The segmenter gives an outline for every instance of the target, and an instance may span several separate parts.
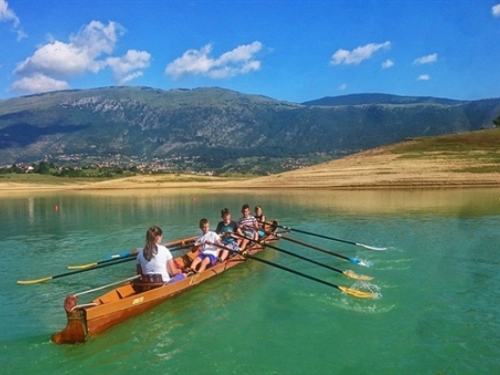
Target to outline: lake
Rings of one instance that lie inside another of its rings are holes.
[[[3,374],[86,374],[90,373],[205,374],[494,374],[500,372],[500,287],[500,189],[379,191],[288,191],[258,189],[250,191],[173,190],[46,192],[4,192],[0,197],[0,249],[2,253],[0,289],[0,361]],[[106,255],[129,251],[142,246],[147,228],[156,224],[164,230],[164,242],[198,234],[198,219],[207,217],[215,229],[221,208],[228,207],[236,220],[244,203],[262,205],[268,219],[279,219],[280,225],[378,247],[387,247],[388,251],[373,251],[357,246],[306,235],[292,230],[290,237],[351,257],[374,263],[369,269],[282,239],[276,246],[337,268],[375,277],[371,282],[352,280],[341,274],[269,249],[260,256],[268,260],[337,285],[377,292],[377,299],[359,299],[324,285],[258,262],[250,261],[142,315],[91,338],[85,344],[60,346],[50,343],[50,336],[67,324],[62,304],[67,294],[91,289],[132,276],[135,271],[134,261],[32,285],[18,285],[17,280],[35,279],[65,273],[69,264],[82,264],[106,259]]]

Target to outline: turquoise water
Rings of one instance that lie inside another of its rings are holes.
[[[0,287],[0,360],[2,374],[85,374],[89,373],[206,374],[495,374],[500,372],[500,287],[499,265],[500,189],[480,190],[317,192],[224,191],[220,192],[185,190],[181,193],[167,190],[155,191],[50,193],[16,193],[0,196],[0,250],[2,254]],[[379,292],[377,300],[363,300],[342,294],[337,290],[260,263],[249,262],[144,314],[91,339],[83,345],[59,346],[50,343],[50,335],[66,326],[62,303],[67,294],[86,290],[127,278],[135,272],[133,262],[31,285],[17,285],[16,280],[34,279],[68,272],[67,265],[103,260],[106,255],[129,251],[142,245],[145,230],[155,223],[163,228],[165,241],[198,234],[197,221],[206,216],[215,228],[221,207],[229,207],[237,218],[242,203],[261,204],[269,219],[278,218],[282,225],[375,246],[388,246],[388,251],[378,252],[292,232],[291,236],[345,255],[373,262],[374,266],[367,268],[282,240],[277,246],[340,268],[375,277],[370,283],[352,280],[342,275],[272,250],[262,254],[264,258],[335,284]]]

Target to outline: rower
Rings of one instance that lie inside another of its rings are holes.
[[[199,223],[199,227],[202,231],[203,234],[195,241],[195,247],[202,246],[201,252],[193,261],[190,266],[192,271],[202,273],[207,267],[212,266],[217,263],[219,255],[220,250],[219,250],[222,244],[218,235],[214,232],[210,230],[210,224],[207,218],[202,218]]]
[[[243,216],[238,220],[238,226],[243,233],[244,237],[238,240],[238,245],[241,250],[245,250],[250,243],[254,243],[251,241],[257,241],[259,236],[258,232],[259,228],[258,225],[257,220],[254,216],[250,215],[250,208],[248,204],[243,204],[241,211]]]
[[[137,268],[138,274],[141,274],[142,281],[149,282],[157,282],[170,283],[184,279],[186,276],[176,264],[170,251],[164,246],[160,244],[163,237],[162,229],[156,226],[153,226],[147,230],[145,244],[144,248],[140,250],[137,256]]]
[[[221,211],[221,215],[222,221],[219,222],[216,229],[216,233],[222,237],[222,244],[231,250],[235,251],[239,251],[241,250],[238,246],[237,242],[231,234],[236,234],[243,237],[243,233],[236,222],[231,219],[231,214],[228,208],[223,208]],[[222,250],[220,254],[220,260],[225,261],[229,257],[235,256],[235,253],[228,250]]]
[[[264,215],[263,210],[261,206],[257,205],[256,207],[255,205],[255,216],[259,228],[258,232],[259,238],[261,238],[265,237],[266,233],[265,232],[266,228],[265,227],[266,216]]]

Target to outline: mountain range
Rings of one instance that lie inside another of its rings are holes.
[[[326,160],[413,137],[467,132],[493,126],[493,120],[500,115],[500,98],[466,101],[427,97],[414,97],[383,94],[358,94],[324,98],[303,103],[286,102],[259,95],[250,95],[219,88],[177,89],[167,91],[145,87],[108,87],[95,89],[62,91],[19,97],[0,101],[0,165],[10,165],[14,163],[29,163],[45,160],[57,162],[64,160],[82,164],[112,159],[128,163],[146,163],[165,159],[178,168],[209,169],[220,171],[242,171],[267,172],[290,168],[283,165],[284,160],[302,160],[306,164],[322,158]]]

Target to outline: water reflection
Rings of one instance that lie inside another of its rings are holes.
[[[454,189],[452,190],[395,190],[327,191],[287,191],[280,194],[280,199],[289,201],[298,206],[322,208],[340,212],[344,214],[399,214],[403,213],[415,214],[432,212],[434,214],[455,215],[463,217],[500,214],[500,189]]]
[[[49,221],[56,205],[59,209],[58,218],[63,220],[84,219],[91,206],[97,206],[104,216],[108,212],[113,211],[118,222],[124,217],[149,214],[153,217],[164,214],[170,217],[176,217],[196,214],[196,203],[200,201],[205,205],[211,201],[220,201],[220,195],[229,197],[227,205],[234,211],[238,212],[243,203],[273,205],[273,201],[282,206],[311,209],[318,208],[325,209],[345,214],[416,214],[429,212],[462,217],[500,214],[500,188],[494,189],[479,189],[365,190],[342,191],[336,190],[297,190],[259,189],[255,190],[171,189],[117,190],[100,190],[53,192],[21,192],[0,196],[3,210],[8,210],[7,216],[14,211],[24,210],[27,204],[27,214],[31,222],[35,212],[46,215]],[[221,207],[214,207],[215,212],[219,212]],[[71,208],[65,203],[71,201]],[[76,207],[75,197],[79,197]]]

